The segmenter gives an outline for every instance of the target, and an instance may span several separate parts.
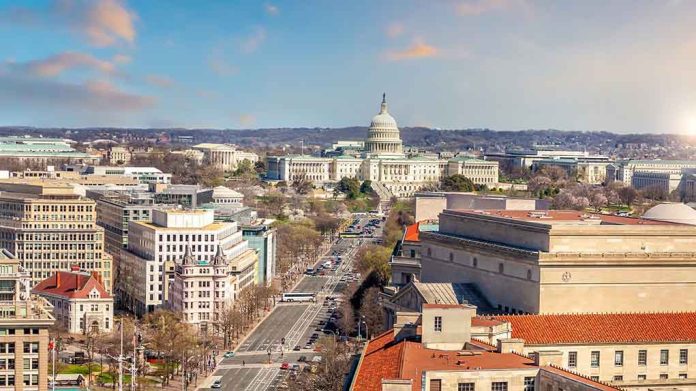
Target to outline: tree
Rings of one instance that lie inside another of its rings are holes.
[[[380,285],[385,285],[388,281],[390,277],[390,268],[389,263],[392,251],[389,247],[374,245],[370,245],[360,249],[356,257],[358,270],[364,275],[366,275],[371,272],[375,272],[380,282]]]
[[[456,174],[451,176],[443,178],[441,188],[443,191],[464,192],[472,192],[475,190],[475,186],[471,180],[465,176],[460,174]]]
[[[293,180],[291,185],[295,192],[302,195],[306,195],[312,190],[313,186],[312,182],[306,177],[306,173],[302,173],[301,175],[297,175]]]
[[[237,167],[233,173],[234,176],[255,175],[254,176],[258,175],[254,165],[251,161],[247,159],[243,159],[242,161],[238,162]]]
[[[359,313],[360,319],[361,321],[365,322],[366,330],[363,330],[365,337],[369,338],[382,332],[384,328],[384,311],[379,302],[379,297],[380,289],[376,287],[372,287],[367,289],[361,301]]]
[[[360,187],[360,193],[367,194],[371,193],[373,192],[371,180],[364,180]]]
[[[353,178],[343,177],[336,186],[335,191],[340,192],[346,194],[346,197],[350,199],[357,199],[360,195],[360,190],[361,184],[357,178]]]
[[[652,185],[654,186],[649,186],[641,190],[642,196],[648,199],[655,201],[666,201],[669,197],[669,193],[662,187],[658,185]]]
[[[288,202],[286,197],[281,192],[275,191],[271,191],[264,196],[259,198],[260,202],[264,207],[266,212],[271,215],[277,218],[280,218],[284,216],[285,207],[287,206]]]
[[[618,189],[617,193],[620,200],[625,205],[630,207],[639,197],[639,193],[634,187],[630,186],[626,186]]]
[[[346,374],[349,373],[352,359],[351,349],[348,345],[331,337],[325,337],[320,339],[317,345],[321,353],[322,359],[321,363],[317,364],[315,373],[308,372],[303,374],[303,376],[299,376],[291,388],[304,391],[342,391],[343,389]]]
[[[192,352],[197,344],[196,333],[190,324],[184,322],[180,313],[167,310],[157,310],[146,315],[143,320],[145,334],[149,344],[150,349],[156,351],[162,358],[164,366],[165,378],[165,384],[169,384],[169,380],[173,375],[176,362],[185,363],[191,356]]]

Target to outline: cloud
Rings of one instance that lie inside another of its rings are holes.
[[[214,55],[209,59],[208,64],[209,68],[216,74],[220,76],[229,76],[237,74],[239,70],[237,67],[229,63],[217,55]]]
[[[39,109],[65,109],[79,111],[89,110],[105,112],[122,111],[138,111],[154,106],[156,100],[152,97],[128,93],[105,81],[99,80],[88,81],[84,83],[69,83],[43,78],[36,78],[0,69],[0,105],[3,109],[24,108],[30,106]]]
[[[490,12],[499,11],[504,11],[522,7],[523,8],[528,8],[528,4],[523,0],[463,0],[456,5],[456,9],[459,14],[465,16],[475,16]]]
[[[395,23],[391,23],[386,29],[386,35],[390,38],[395,38],[403,34],[405,30],[404,26],[400,23],[396,22]]]
[[[246,113],[248,114],[242,114],[238,116],[238,121],[241,126],[251,126],[256,122],[256,118],[254,115],[250,114]]]
[[[76,52],[65,52],[42,59],[27,62],[15,66],[25,72],[42,77],[56,77],[64,72],[76,69],[93,70],[105,73],[113,73],[116,69],[114,64],[108,61],[102,60],[88,54]]]
[[[257,27],[253,33],[249,36],[241,40],[239,44],[239,48],[242,52],[247,53],[251,53],[257,50],[260,45],[265,41],[266,37],[266,30],[262,27]]]
[[[170,78],[166,76],[164,76],[153,74],[149,74],[151,75],[147,75],[145,79],[148,84],[159,87],[164,88],[168,88],[174,85],[174,81]]]
[[[403,50],[388,51],[385,56],[389,61],[397,61],[413,59],[433,57],[438,55],[439,49],[426,43],[420,39],[416,39],[409,47]]]
[[[87,39],[93,45],[99,47],[110,46],[119,43],[134,43],[136,36],[135,22],[137,18],[137,14],[126,7],[121,0],[54,0],[52,6],[39,10],[28,8],[16,7],[3,11],[0,15],[0,21],[7,23],[32,27],[40,26],[53,31],[58,28],[68,29]]]
[[[117,54],[113,56],[112,61],[118,64],[127,64],[131,62],[132,60],[132,58],[130,56],[121,54]]]
[[[280,11],[278,7],[275,5],[268,3],[264,5],[264,9],[266,13],[273,16],[278,15]]]

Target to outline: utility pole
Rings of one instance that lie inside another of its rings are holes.
[[[52,339],[50,343],[52,354],[52,391],[55,391],[56,379],[56,346],[55,339]]]
[[[118,358],[119,370],[119,385],[118,389],[119,391],[123,391],[123,330],[124,326],[123,319],[122,317],[120,324],[120,353]]]
[[[133,342],[133,360],[131,370],[131,391],[135,391],[136,389],[137,364],[137,328],[134,329]]]

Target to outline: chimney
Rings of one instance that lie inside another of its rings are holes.
[[[94,277],[99,283],[103,285],[102,279],[101,275],[97,272],[96,271],[92,271],[91,273],[92,277]]]
[[[61,272],[56,272],[56,279],[55,288],[59,288],[60,287],[61,279]]]
[[[78,272],[76,275],[76,285],[75,290],[79,290],[80,288],[80,278],[81,276]]]
[[[515,352],[523,355],[524,345],[524,339],[514,338],[505,338],[497,340],[497,351],[500,353],[510,353]]]
[[[551,365],[559,367],[563,367],[563,354],[561,351],[553,350],[546,351],[537,351],[535,354],[535,364],[538,366],[547,366]]]

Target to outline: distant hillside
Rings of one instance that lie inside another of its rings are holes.
[[[695,139],[676,135],[654,134],[617,134],[609,132],[595,132],[548,130],[497,131],[484,129],[445,130],[417,127],[400,129],[405,144],[435,151],[498,150],[515,147],[526,148],[536,145],[544,145],[577,150],[587,150],[591,152],[630,157],[695,158]],[[0,127],[0,135],[41,135],[45,137],[63,137],[82,142],[104,139],[111,139],[120,142],[135,142],[179,144],[179,136],[191,136],[195,142],[233,143],[244,147],[267,148],[281,147],[287,145],[298,146],[303,139],[305,146],[327,147],[337,140],[354,140],[365,139],[367,127],[352,127],[331,129],[313,128],[288,128],[244,130],[196,129],[139,129],[117,128],[84,128],[78,129],[56,128]]]

